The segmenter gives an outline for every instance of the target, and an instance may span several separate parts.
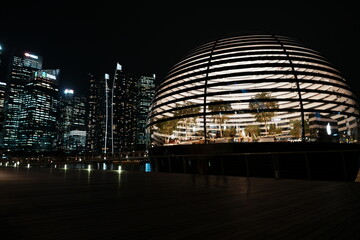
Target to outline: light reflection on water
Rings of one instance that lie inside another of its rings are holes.
[[[26,165],[19,167],[14,167],[10,164],[8,167],[0,166],[0,181],[20,181],[31,182],[29,181],[40,182],[44,181],[48,184],[79,184],[85,186],[102,186],[98,183],[108,183],[118,188],[124,187],[123,186],[121,177],[128,171],[122,170],[121,166],[117,166],[117,168],[113,170],[98,170],[92,167],[93,165],[86,164],[83,166],[78,166],[74,167],[67,163],[66,169],[64,164],[61,166],[58,164],[51,167],[34,167],[28,168],[26,163]],[[108,167],[103,169],[109,169]]]
[[[25,172],[27,177],[30,179],[39,179],[41,181],[48,178],[50,183],[60,180],[65,184],[70,183],[77,183],[86,185],[90,187],[99,183],[97,182],[105,181],[115,185],[118,189],[124,187],[124,181],[123,177],[126,172],[147,172],[151,171],[150,164],[143,163],[132,166],[129,164],[95,162],[91,163],[88,162],[74,163],[69,162],[65,163],[39,164],[35,163],[21,163],[15,167],[13,162],[9,161],[8,163],[2,162],[0,169],[0,180],[1,178],[1,174],[8,172],[9,173],[17,178]],[[10,177],[5,179],[12,179]]]
[[[90,184],[90,178],[91,172],[91,168],[90,167],[92,166],[89,165],[88,173],[87,178],[87,183]]]
[[[50,172],[55,169],[60,170],[64,170],[65,172],[68,170],[85,170],[89,172],[94,170],[107,171],[120,171],[125,170],[129,171],[152,172],[151,168],[150,163],[132,164],[127,163],[123,165],[119,163],[105,163],[107,162],[83,163],[85,162],[80,163],[76,162],[77,163],[46,163],[42,164],[36,163],[25,163],[13,162],[10,161],[6,162],[1,162],[0,167],[7,168],[14,168],[14,170],[21,168],[28,168],[26,169],[35,168],[46,168],[50,169]]]

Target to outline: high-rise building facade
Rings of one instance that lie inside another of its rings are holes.
[[[107,73],[103,79],[101,79],[91,76],[88,100],[87,139],[87,152],[94,154],[103,154],[106,156],[117,156],[121,153],[127,153],[139,150],[145,150],[148,137],[145,132],[148,112],[155,90],[155,75],[138,77],[130,74],[123,70],[121,65],[117,64],[113,79]]]
[[[5,99],[6,83],[4,82],[0,82],[0,145],[3,138],[2,135],[3,124],[4,122],[4,107]]]
[[[3,49],[2,44],[0,44],[0,64],[1,66],[2,59]]]
[[[86,141],[86,151],[91,154],[100,154],[104,152],[105,125],[105,80],[91,74],[89,74],[89,82],[90,82],[88,94],[87,106]]]
[[[6,82],[6,78],[8,73],[8,68],[7,70],[8,64],[7,58],[9,54],[9,50],[5,51],[5,47],[0,43],[0,82]]]
[[[136,129],[137,111],[137,78],[123,71],[121,66],[118,63],[116,70],[112,86],[111,119],[112,120],[111,124],[112,128],[111,139],[112,143],[111,148],[111,153],[127,152],[135,150]]]
[[[150,136],[146,132],[146,127],[147,119],[151,103],[154,96],[155,90],[155,74],[152,76],[140,76],[138,80],[137,102],[137,106],[136,108],[137,112],[136,131],[136,145],[137,149],[141,150],[145,149],[146,145],[150,139]]]
[[[89,85],[86,111],[87,117],[86,130],[87,134],[86,139],[86,152],[89,153],[96,153],[96,148],[97,150],[96,144],[97,142],[95,138],[96,138],[96,123],[98,119],[97,115],[98,111],[99,85],[99,79],[91,74],[89,74]]]
[[[22,106],[20,109],[19,124],[17,138],[18,150],[24,152],[49,152],[56,149],[57,123],[58,117],[57,113],[58,103],[58,85],[57,80],[59,76],[59,72],[58,68],[53,70],[41,70],[34,72],[34,77],[25,86],[22,99]]]
[[[24,112],[22,107],[23,107],[24,94],[25,86],[30,83],[31,79],[34,75],[34,72],[42,68],[42,58],[38,56],[27,52],[23,54],[17,54],[12,57],[10,65],[10,71],[7,82],[7,89],[5,95],[4,113],[3,136],[3,148],[7,151],[17,151],[22,148],[19,148],[18,133],[19,128],[20,118]]]
[[[3,61],[4,56],[3,51],[4,51],[1,42],[0,44],[0,82],[4,82],[5,80],[3,75],[4,73],[4,59]]]
[[[86,98],[82,96],[76,96],[73,89],[65,89],[60,97],[59,110],[59,114],[60,118],[59,121],[58,142],[58,146],[60,150],[66,153],[71,153],[82,154],[85,152],[86,134]]]
[[[4,120],[4,112],[5,94],[6,89],[5,74],[7,73],[5,73],[3,57],[3,48],[1,44],[0,45],[0,145],[2,145],[2,141],[3,137],[2,136],[2,132]]]

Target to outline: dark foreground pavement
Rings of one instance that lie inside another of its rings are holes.
[[[280,180],[255,178],[229,177],[224,178],[213,176],[206,177],[197,175],[106,171],[68,170],[25,168],[0,168],[0,239],[47,239],[51,240],[60,239],[360,239],[360,183],[333,182],[298,180]]]

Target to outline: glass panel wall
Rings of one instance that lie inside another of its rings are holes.
[[[236,37],[223,39],[198,47],[176,65],[160,85],[155,96],[149,117],[148,129],[151,133],[153,146],[185,144],[204,144],[238,142],[298,142],[302,141],[319,142],[359,143],[359,107],[356,97],[339,71],[317,52],[306,47],[291,38],[271,35],[252,35],[247,37]]]

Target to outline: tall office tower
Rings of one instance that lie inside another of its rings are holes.
[[[137,116],[136,139],[136,148],[139,150],[145,150],[146,146],[150,139],[150,136],[146,132],[146,126],[149,110],[155,91],[155,74],[152,76],[141,76],[138,80],[137,104]]]
[[[0,144],[2,144],[2,142],[1,142],[3,138],[2,133],[3,126],[4,120],[4,103],[5,99],[6,83],[4,82],[0,82]]]
[[[82,96],[78,96],[74,95],[74,91],[71,89],[65,89],[65,90],[60,97],[59,110],[59,122],[58,143],[58,148],[66,153],[72,153],[81,154],[85,153],[86,133],[86,98]]]
[[[104,132],[105,124],[105,87],[104,80],[89,74],[89,82],[90,82],[88,94],[87,107],[86,142],[86,152],[93,154],[101,154],[104,150],[104,142],[105,130]]]
[[[4,58],[3,60],[4,56],[3,51],[4,51],[2,46],[0,43],[0,82],[5,82],[4,73]]]
[[[156,76],[148,77],[143,76],[139,78],[131,75],[122,70],[122,66],[117,64],[113,80],[107,73],[103,79],[99,79],[91,76],[88,100],[87,139],[87,152],[95,154],[101,153],[110,156],[125,152],[129,152],[140,149],[145,149],[146,139],[145,126],[150,104],[151,103],[155,88],[154,81]]]
[[[2,58],[3,48],[1,44],[0,45],[0,63],[1,65]]]
[[[111,122],[112,129],[111,134],[111,154],[123,152],[127,152],[135,150],[136,128],[136,120],[137,114],[136,110],[137,104],[136,105],[137,97],[137,78],[126,73],[122,69],[121,65],[117,64],[112,86],[111,91]]]
[[[3,46],[0,42],[0,82],[5,82],[5,84],[7,80],[7,76],[9,73],[9,59],[8,59],[11,52],[7,49],[5,49],[4,44]]]
[[[24,92],[25,86],[30,82],[31,78],[37,70],[41,69],[42,65],[42,57],[33,54],[27,53],[14,55],[11,60],[9,77],[7,83],[7,87],[5,95],[4,120],[3,131],[3,148],[7,151],[16,151],[20,150],[19,147],[18,137],[19,123],[20,117],[23,112],[22,105],[23,107]]]
[[[1,44],[0,45],[0,145],[3,143],[1,142],[3,138],[2,135],[3,124],[4,118],[4,111],[3,113],[4,107],[5,93],[6,89],[5,74],[4,69],[3,52],[3,48]]]
[[[25,152],[49,152],[55,150],[55,146],[57,131],[57,122],[58,118],[57,114],[58,102],[58,85],[57,80],[59,76],[59,70],[39,70],[34,73],[33,77],[25,86],[22,101],[22,106],[20,110],[18,133],[17,136],[18,150]],[[54,73],[58,75],[49,74]]]

